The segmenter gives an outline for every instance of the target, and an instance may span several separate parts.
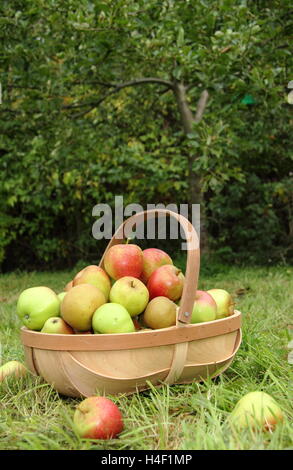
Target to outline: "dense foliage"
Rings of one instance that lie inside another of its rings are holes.
[[[63,0],[2,0],[0,7],[1,66],[2,86],[0,153],[0,263],[3,269],[72,265],[79,259],[96,262],[105,245],[94,240],[91,233],[93,223],[92,208],[97,203],[114,204],[114,195],[124,195],[124,203],[170,203],[203,202],[206,214],[210,249],[227,260],[262,262],[292,260],[293,208],[292,155],[289,148],[292,125],[291,110],[287,101],[289,74],[292,58],[289,44],[292,21],[289,1],[173,0],[119,0],[113,1]],[[192,132],[186,132],[171,83],[185,86],[187,107],[194,115],[202,90],[208,90],[209,98],[201,122],[192,124]],[[140,83],[141,78],[156,78],[148,83]]]

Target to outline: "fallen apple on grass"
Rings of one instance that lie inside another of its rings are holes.
[[[179,269],[173,265],[163,265],[155,270],[150,277],[147,286],[150,296],[151,300],[156,297],[163,296],[168,298],[174,301],[178,300],[182,294],[184,282],[184,276],[180,269]]]
[[[42,329],[41,330],[42,333],[55,334],[74,334],[74,331],[71,326],[70,326],[60,317],[50,317],[45,323]]]
[[[110,302],[116,303],[121,305],[125,307],[128,312],[132,317],[137,315],[143,312],[147,305],[149,300],[149,293],[147,287],[138,279],[131,276],[125,276],[116,281],[112,287],[110,293]]]
[[[105,334],[120,333],[129,333],[135,331],[135,327],[131,317],[128,311],[121,305],[117,303],[106,303],[97,309],[94,313],[92,320],[92,326],[95,333]]]
[[[140,247],[134,244],[118,244],[111,247],[107,252],[104,259],[104,266],[106,271],[109,276],[115,280],[119,279],[126,276],[132,276],[136,278],[140,278],[143,268],[143,258],[142,251]]]
[[[269,430],[274,430],[274,429],[278,423],[284,420],[283,412],[273,397],[266,393],[261,391],[254,391],[243,396],[237,403],[229,417],[230,424],[238,430],[246,428],[250,428],[254,430],[258,429]]]
[[[122,414],[116,404],[108,398],[102,397],[97,397],[93,396],[85,399],[76,408],[73,419],[74,429],[77,435],[82,438],[93,439],[113,439],[119,434],[120,434],[124,427]]]
[[[162,250],[155,248],[149,248],[142,251],[143,256],[143,268],[142,272],[141,279],[146,284],[151,275],[155,270],[161,266],[166,265],[172,265],[173,262],[170,256]]]
[[[4,381],[5,378],[12,376],[19,377],[23,377],[28,374],[28,371],[24,365],[18,361],[14,360],[8,362],[0,367],[0,383]]]
[[[192,312],[191,323],[198,323],[212,321],[217,318],[217,304],[213,298],[210,294],[206,292],[201,290],[197,290],[194,305]]]
[[[34,287],[24,290],[19,296],[16,309],[18,315],[27,328],[33,330],[41,330],[46,320],[59,315],[60,305],[60,300],[54,291],[47,287],[41,286],[39,287]]]
[[[217,319],[224,318],[233,314],[234,312],[234,303],[232,297],[226,290],[220,289],[211,289],[206,292],[211,295],[215,301],[217,305]]]
[[[100,289],[103,293],[105,295],[106,301],[108,300],[111,287],[111,282],[109,277],[103,269],[95,265],[91,265],[86,267],[82,270],[74,277],[73,282],[73,286],[75,286],[86,283],[91,284]]]
[[[72,287],[67,293],[61,304],[61,316],[65,322],[71,326],[71,327],[80,331],[87,331],[91,329],[92,323],[92,318],[95,310],[106,302],[104,294],[96,287],[90,284],[80,284],[80,285]]]
[[[149,302],[145,311],[143,315],[143,323],[148,327],[155,329],[166,328],[172,326],[176,324],[177,305],[172,301],[166,297],[160,296],[156,297]]]

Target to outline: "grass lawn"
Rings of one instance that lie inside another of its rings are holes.
[[[231,367],[218,378],[204,383],[163,387],[127,397],[113,398],[124,415],[125,429],[118,439],[107,441],[88,441],[79,439],[72,430],[72,419],[75,407],[80,400],[63,397],[38,377],[31,376],[18,380],[11,378],[0,385],[0,449],[108,449],[184,450],[201,449],[293,449],[293,431],[292,427],[293,405],[293,367],[287,362],[288,324],[293,324],[293,267],[249,268],[222,267],[203,268],[200,277],[199,289],[206,290],[213,287],[222,287],[235,295],[237,309],[243,313],[243,342]],[[19,336],[20,322],[15,312],[16,301],[20,292],[26,288],[39,285],[47,285],[59,293],[72,276],[72,272],[36,273],[14,273],[0,276],[0,334],[2,354],[2,364],[10,360],[24,360],[23,352]],[[286,419],[274,432],[252,432],[248,430],[238,433],[230,429],[226,419],[240,397],[253,390],[262,390],[272,395],[283,409]]]

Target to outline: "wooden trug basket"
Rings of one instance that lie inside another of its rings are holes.
[[[203,380],[209,377],[215,377],[228,368],[241,344],[241,313],[235,310],[232,316],[205,323],[190,324],[192,310],[196,294],[199,270],[199,241],[195,229],[186,218],[172,211],[157,209],[136,214],[125,221],[118,229],[109,243],[100,263],[102,268],[105,254],[110,247],[121,242],[125,237],[125,229],[141,223],[146,219],[168,215],[175,218],[183,227],[187,243],[187,260],[184,287],[177,319],[176,326],[157,330],[120,334],[78,335],[47,334],[21,328],[21,339],[24,346],[26,362],[31,372],[41,376],[60,393],[72,397],[89,397],[97,393],[114,395],[121,394],[128,394],[148,389],[151,384],[158,386],[164,384],[180,384]]]

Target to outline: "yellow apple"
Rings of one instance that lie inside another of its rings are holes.
[[[25,376],[28,372],[28,371],[24,365],[18,361],[13,360],[8,362],[2,366],[0,368],[0,384],[7,377],[13,376],[17,377],[21,377]]]
[[[175,325],[176,321],[177,305],[172,301],[166,297],[160,296],[156,297],[150,301],[143,315],[143,321],[145,325],[153,329],[157,329],[169,327]]]
[[[226,291],[222,289],[211,289],[206,292],[211,295],[215,301],[217,305],[217,319],[224,318],[233,314],[234,312],[234,303],[231,295]]]
[[[77,274],[73,280],[73,286],[75,286],[86,283],[91,284],[100,289],[104,293],[106,300],[108,300],[111,287],[111,282],[109,277],[103,269],[98,266],[90,265],[85,268]]]
[[[92,317],[96,309],[105,303],[106,301],[105,295],[96,287],[90,284],[81,284],[71,288],[67,293],[61,304],[61,317],[73,328],[80,331],[87,331],[91,329],[92,323]]]
[[[284,417],[283,412],[273,397],[266,393],[261,391],[255,391],[247,394],[240,399],[230,415],[229,420],[234,427],[239,430],[246,428],[270,430],[274,429],[277,423],[283,421]]]

